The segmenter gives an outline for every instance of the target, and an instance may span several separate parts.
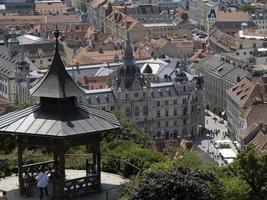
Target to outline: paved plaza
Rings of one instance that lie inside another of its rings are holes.
[[[123,178],[119,175],[102,172],[101,175],[101,184],[102,182],[101,188],[104,192],[91,194],[85,197],[76,198],[74,199],[81,200],[106,200],[106,195],[108,194],[104,191],[108,191],[109,199],[115,199],[111,196],[116,194],[118,192],[118,188],[115,187],[128,182],[128,180]],[[18,176],[14,175],[4,179],[0,179],[0,190],[8,191],[7,192],[7,196],[9,200],[38,200],[39,198],[38,193],[37,187],[34,191],[35,195],[33,197],[29,198],[24,198],[19,195],[19,189]],[[66,170],[66,178],[68,179],[72,179],[85,176],[85,170]]]
[[[227,133],[227,121],[223,120],[219,117],[208,111],[209,115],[205,115],[205,126],[206,130],[202,133],[200,138],[199,139],[198,147],[208,154],[212,159],[220,165],[225,165],[225,163],[219,156],[219,152],[218,148],[215,148],[213,142],[217,140],[230,140],[230,147],[237,155],[237,149],[234,144],[233,141],[224,133]],[[215,130],[219,130],[218,134],[214,134],[214,138],[213,136],[212,138],[210,134],[208,134],[208,130],[215,132]]]

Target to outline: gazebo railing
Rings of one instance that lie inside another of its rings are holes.
[[[48,174],[48,175],[52,173],[54,170],[54,160],[50,160],[50,161],[41,162],[32,164],[27,164],[22,166],[23,177],[24,175],[27,178],[34,179],[41,170],[42,169],[49,173]]]
[[[95,175],[90,175],[92,176],[87,176],[74,179],[69,180],[65,180],[65,184],[64,191],[66,194],[74,194],[88,192],[95,188],[96,184],[97,184],[96,181],[97,176]]]

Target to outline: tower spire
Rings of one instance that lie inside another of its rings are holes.
[[[134,64],[134,60],[133,51],[131,44],[130,35],[129,37],[129,32],[127,32],[127,36],[126,45],[124,53],[125,59],[124,57],[125,66],[129,66]]]

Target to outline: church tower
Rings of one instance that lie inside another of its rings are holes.
[[[117,74],[117,87],[122,89],[131,90],[136,90],[143,86],[143,82],[141,78],[141,73],[139,68],[135,63],[134,59],[133,50],[129,36],[129,34],[127,34],[126,47],[125,46],[124,57],[124,62],[123,66],[118,69]]]

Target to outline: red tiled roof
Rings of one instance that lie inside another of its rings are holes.
[[[219,21],[245,21],[249,20],[249,16],[248,12],[238,11],[230,11],[232,12],[225,11],[227,12],[223,11],[217,11],[216,14],[216,19]]]

